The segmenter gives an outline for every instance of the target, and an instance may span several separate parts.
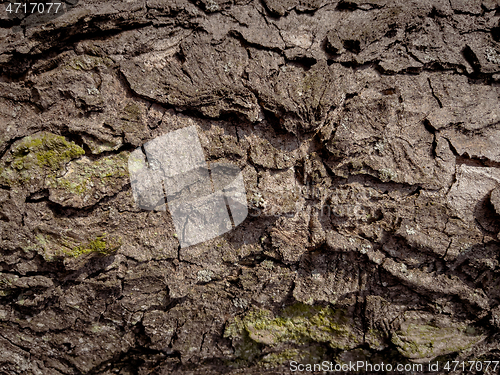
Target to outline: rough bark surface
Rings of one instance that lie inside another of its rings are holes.
[[[500,314],[500,3],[496,0],[358,0],[340,1],[318,0],[82,0],[59,17],[38,23],[22,16],[10,18],[0,4],[0,373],[5,374],[268,374],[287,373],[291,359],[303,363],[366,361],[373,363],[416,363],[500,359]],[[138,209],[132,195],[127,166],[129,152],[158,136],[195,124],[208,160],[232,162],[242,169],[251,213],[237,229],[200,245],[180,249],[170,214]]]

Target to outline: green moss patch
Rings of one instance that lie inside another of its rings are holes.
[[[110,190],[119,182],[116,180],[122,180],[128,177],[128,152],[123,152],[117,155],[107,156],[93,162],[85,158],[72,164],[70,169],[65,176],[49,181],[48,186],[54,188],[62,189],[68,192],[78,194],[83,194],[90,191],[99,190]]]
[[[122,243],[121,237],[108,235],[107,233],[99,235],[92,235],[83,241],[79,241],[72,237],[64,233],[58,235],[51,233],[38,233],[36,236],[36,243],[32,246],[32,250],[39,252],[43,256],[46,261],[53,261],[62,257],[70,257],[74,258],[89,254],[96,254],[102,256],[107,256],[117,251],[120,247]]]
[[[429,360],[439,356],[461,351],[469,348],[481,340],[483,337],[479,331],[473,327],[462,324],[457,326],[439,327],[427,324],[408,324],[405,329],[397,332],[393,335],[392,342],[397,346],[400,353],[407,358],[415,360]]]
[[[334,309],[330,307],[310,306],[301,303],[297,303],[284,309],[279,316],[274,316],[270,311],[261,309],[252,311],[242,318],[236,317],[234,322],[227,326],[225,333],[225,337],[241,337],[247,334],[250,339],[257,343],[272,346],[281,343],[291,343],[301,345],[313,342],[326,343],[333,348],[347,349],[352,348],[360,344],[360,338],[356,333],[352,319],[348,318],[345,311],[341,309]]]
[[[76,257],[87,254],[94,253],[106,256],[111,254],[117,250],[121,245],[121,241],[116,238],[108,237],[106,233],[103,235],[94,237],[84,243],[74,247],[70,250],[64,252],[67,256]]]
[[[87,55],[80,55],[71,59],[67,62],[66,67],[74,70],[78,70],[89,71],[94,69],[99,66],[109,66],[113,64],[113,62],[110,58],[104,57],[95,56]]]
[[[43,132],[32,136],[25,137],[14,146],[10,154],[5,161],[5,166],[1,168],[0,181],[10,185],[24,183],[33,179],[42,178],[46,176],[55,176],[60,172],[69,161],[85,154],[84,150],[73,142],[67,141],[64,137],[47,132]]]

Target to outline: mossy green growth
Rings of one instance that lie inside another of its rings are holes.
[[[78,246],[74,247],[70,250],[65,252],[66,255],[72,257],[76,257],[87,254],[94,253],[102,255],[109,255],[116,251],[121,245],[121,241],[120,241],[115,238],[109,238],[106,233],[105,235],[95,237],[84,243]]]
[[[113,62],[110,58],[104,57],[95,56],[87,55],[79,55],[70,60],[66,63],[66,67],[71,69],[76,70],[90,71],[99,66],[109,66],[113,64]]]
[[[484,336],[474,327],[462,325],[458,326],[438,327],[427,324],[408,324],[405,330],[398,331],[393,335],[392,340],[402,355],[410,359],[429,360],[439,356],[461,351],[469,348],[481,340]]]
[[[36,241],[31,248],[41,254],[47,262],[54,261],[63,257],[77,257],[91,253],[105,256],[114,253],[122,244],[122,239],[118,236],[111,236],[106,233],[92,236],[83,241],[76,240],[74,236],[64,232],[59,234],[51,233],[37,233],[36,237]]]
[[[23,138],[20,142],[15,145],[10,154],[6,159],[6,165],[1,171],[0,180],[6,181],[11,184],[22,183],[37,177],[43,177],[56,174],[60,170],[71,160],[79,157],[85,154],[84,150],[73,142],[67,141],[64,137],[47,132],[43,132],[35,135]]]
[[[341,309],[334,309],[330,307],[311,306],[299,302],[284,309],[279,316],[275,316],[268,310],[260,309],[252,311],[242,318],[236,317],[234,322],[226,327],[225,337],[241,337],[244,333],[248,334],[249,338],[258,343],[268,345],[275,345],[279,343],[293,343],[299,345],[307,344],[311,342],[326,343],[333,348],[350,349],[360,344],[360,338],[355,332],[353,319],[348,318],[345,311]]]
[[[41,133],[34,136],[29,136],[23,139],[13,151],[14,159],[11,165],[18,170],[27,169],[34,165],[47,168],[53,171],[60,169],[69,161],[85,154],[84,150],[73,142],[68,142],[64,137],[50,133]]]
[[[128,152],[123,152],[117,155],[107,156],[93,162],[85,158],[76,162],[71,164],[71,170],[64,176],[60,178],[54,179],[48,182],[48,187],[60,188],[72,193],[79,194],[83,194],[94,189],[101,190],[105,188],[112,188],[118,181],[118,179],[128,178]]]

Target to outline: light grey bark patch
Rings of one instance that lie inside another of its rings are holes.
[[[224,234],[243,221],[247,215],[245,188],[241,171],[233,165],[213,164],[209,170],[195,125],[176,130],[151,140],[143,146],[146,153],[146,158],[140,148],[135,150],[129,158],[129,169],[134,199],[140,208],[148,210],[165,210],[165,195],[181,247],[188,247]]]

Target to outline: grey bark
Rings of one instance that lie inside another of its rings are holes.
[[[496,0],[403,1],[149,0],[132,2],[84,0],[75,3],[61,16],[45,20],[8,15],[0,4],[0,372],[6,374],[262,374],[289,373],[289,361],[304,363],[367,361],[371,363],[418,363],[499,359],[500,299],[500,22],[500,3]],[[232,163],[243,171],[250,214],[235,230],[202,244],[180,249],[170,213],[141,210],[133,200],[127,167],[128,154],[150,140],[179,128],[195,125],[208,161]]]

